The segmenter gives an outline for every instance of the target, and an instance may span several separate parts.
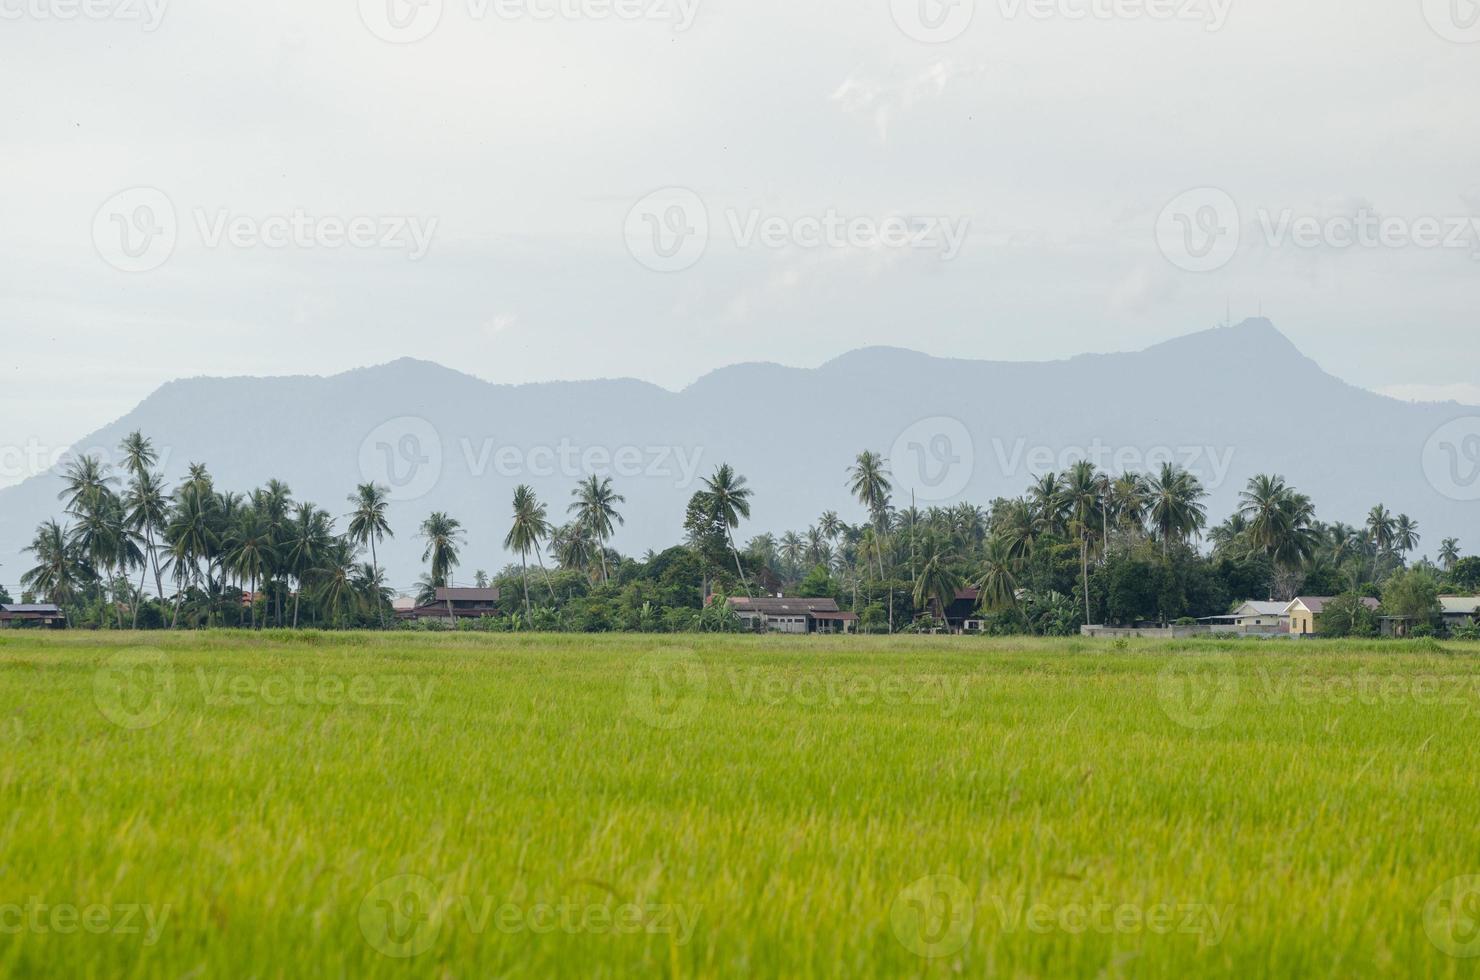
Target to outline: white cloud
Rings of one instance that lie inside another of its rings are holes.
[[[892,76],[880,79],[851,74],[831,95],[830,100],[840,105],[845,112],[870,116],[874,123],[880,142],[887,144],[891,122],[924,101],[941,98],[952,81],[975,73],[978,69],[960,68],[949,60],[942,59],[913,74],[895,72]]]

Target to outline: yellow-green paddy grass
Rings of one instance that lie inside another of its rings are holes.
[[[0,975],[89,977],[888,976],[1470,976],[1480,965],[1480,653],[1473,645],[1186,642],[1173,644],[907,638],[35,633],[0,633]]]

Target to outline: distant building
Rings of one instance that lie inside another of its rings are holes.
[[[1286,612],[1290,603],[1250,600],[1243,602],[1228,614],[1201,618],[1198,623],[1208,626],[1213,633],[1231,633],[1255,635],[1281,634],[1290,632],[1290,619]]]
[[[501,591],[496,588],[462,588],[449,587],[436,589],[434,603],[419,606],[412,600],[398,599],[393,602],[393,608],[397,619],[409,621],[436,620],[451,622],[461,619],[474,619],[498,615],[497,606]]]
[[[851,633],[855,630],[858,617],[854,613],[841,611],[832,598],[742,597],[730,597],[727,602],[748,629],[760,632],[775,632],[799,634],[816,633]]]
[[[949,631],[955,633],[980,632],[985,621],[978,615],[980,589],[972,586],[956,590],[952,602],[942,610],[934,597],[929,600],[929,613],[934,619],[944,621]]]
[[[60,629],[67,627],[66,616],[57,605],[48,603],[31,603],[29,604],[0,604],[0,629],[13,627],[34,626],[43,628]]]
[[[1289,632],[1296,635],[1311,635],[1320,633],[1319,622],[1327,603],[1331,602],[1336,597],[1318,597],[1302,596],[1294,599],[1286,606],[1285,613],[1289,618]],[[1380,606],[1379,600],[1365,596],[1361,601],[1370,611],[1377,612]]]
[[[1480,597],[1440,596],[1441,614],[1445,626],[1450,629],[1466,626],[1473,626],[1480,622]]]

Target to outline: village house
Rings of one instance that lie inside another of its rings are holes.
[[[0,629],[30,626],[55,629],[66,628],[67,623],[65,615],[58,605],[47,603],[25,603],[21,604],[0,604]]]
[[[1232,633],[1244,635],[1274,635],[1290,633],[1290,620],[1286,612],[1289,604],[1284,602],[1248,600],[1242,603],[1225,615],[1201,618],[1199,622],[1209,627],[1212,633]]]
[[[853,633],[858,619],[856,613],[840,611],[836,601],[830,598],[793,598],[768,596],[759,598],[741,597],[729,597],[728,603],[747,629],[760,632],[775,632],[801,634],[814,633]]]
[[[1327,604],[1336,597],[1318,597],[1302,596],[1294,599],[1286,606],[1285,613],[1289,619],[1289,633],[1296,635],[1314,635],[1320,633],[1320,618]],[[1361,600],[1367,608],[1375,613],[1381,607],[1378,599],[1365,597]]]
[[[984,621],[979,614],[980,589],[973,587],[957,589],[951,603],[942,611],[937,600],[932,597],[929,601],[929,613],[932,618],[945,622],[949,633],[966,633],[979,632],[983,629]]]
[[[474,619],[498,615],[497,604],[501,592],[496,588],[472,588],[440,587],[435,590],[435,601],[425,605],[417,605],[414,600],[399,599],[392,603],[396,618],[405,621],[438,620],[449,623],[462,619]]]
[[[1480,597],[1440,596],[1441,614],[1444,626],[1449,629],[1467,626],[1473,626],[1480,622]]]

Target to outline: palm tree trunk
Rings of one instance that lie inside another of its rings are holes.
[[[133,603],[133,618],[132,629],[137,632],[140,607],[142,603],[143,594],[143,590],[148,572],[148,564],[147,560],[143,565],[138,595]]]
[[[602,572],[602,580],[603,584],[607,584],[609,580],[608,577],[607,564],[605,555],[604,538],[598,537],[597,542],[600,553]]]
[[[370,537],[370,543],[372,554],[372,568],[377,590],[374,598],[377,606],[377,618],[383,631],[386,625],[384,615],[384,610],[379,591],[378,560],[376,553],[376,543],[373,533]],[[297,619],[295,602],[295,629]]]
[[[735,560],[737,572],[745,589],[748,596],[753,598],[752,594],[742,568],[737,548],[734,541],[733,536],[728,527],[726,532]]]
[[[1082,531],[1081,536],[1082,580],[1082,587],[1084,592],[1085,610],[1085,621],[1087,625],[1091,622],[1090,600],[1088,591],[1087,574],[1088,561],[1087,536]]]
[[[526,610],[526,619],[532,619],[532,613],[530,607],[530,603],[527,574],[527,552],[521,552],[521,563],[524,599]]]
[[[548,573],[543,563],[541,551],[537,543],[535,549],[538,562],[551,597],[552,603],[556,602],[556,597]]]

